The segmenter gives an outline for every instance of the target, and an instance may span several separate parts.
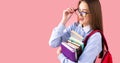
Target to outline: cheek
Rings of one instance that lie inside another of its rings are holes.
[[[90,18],[88,17],[86,17],[82,20],[84,21],[79,21],[81,24],[86,25],[90,24]]]
[[[85,18],[84,21],[84,22],[88,22],[89,20],[89,18]]]
[[[89,22],[91,20],[89,16],[88,16],[86,17],[85,17],[84,21],[87,22]]]

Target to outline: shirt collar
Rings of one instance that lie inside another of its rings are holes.
[[[88,33],[91,29],[90,25],[88,25],[84,27],[83,28],[81,24],[79,24],[80,28],[81,26],[85,33]]]

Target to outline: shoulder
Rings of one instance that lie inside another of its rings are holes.
[[[96,43],[101,43],[102,39],[102,36],[100,32],[97,32],[95,33],[91,36],[90,37],[88,40],[88,44],[90,42],[91,43],[95,42]]]
[[[93,34],[90,38],[96,37],[101,38],[101,33],[99,32],[97,32]]]

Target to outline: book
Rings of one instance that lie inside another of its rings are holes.
[[[76,43],[69,40],[68,39],[68,43],[71,43],[79,47],[80,47],[80,45]]]
[[[84,38],[79,34],[73,30],[71,31],[71,35],[69,39],[71,42],[74,42],[82,46],[82,50],[84,47],[84,43],[82,42]]]
[[[79,34],[73,30],[72,30],[70,35],[72,36],[70,37],[73,37],[78,40],[81,41],[83,40],[83,37]]]
[[[61,45],[62,52],[64,55],[65,56],[72,61],[76,62],[79,58],[79,56],[80,56],[82,52],[84,47],[84,43],[82,42],[83,38],[81,35],[76,32],[72,30],[71,33],[71,35],[69,39],[67,40],[69,41],[63,42],[62,41]]]
[[[83,50],[84,47],[84,43],[81,41],[80,41],[73,37],[70,37],[69,40],[73,43],[75,43],[83,47],[82,48]]]
[[[81,47],[75,46],[71,43],[63,42],[62,41],[61,46],[62,52],[64,55],[65,56],[72,61],[76,62],[78,59],[82,51],[81,52]]]

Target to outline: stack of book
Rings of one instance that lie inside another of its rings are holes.
[[[61,46],[62,50],[62,52],[64,55],[65,56],[72,61],[76,62],[81,54],[83,50],[84,46],[84,43],[82,42],[83,38],[81,35],[76,32],[72,30],[71,33],[71,35],[68,41],[66,42],[62,42]]]

